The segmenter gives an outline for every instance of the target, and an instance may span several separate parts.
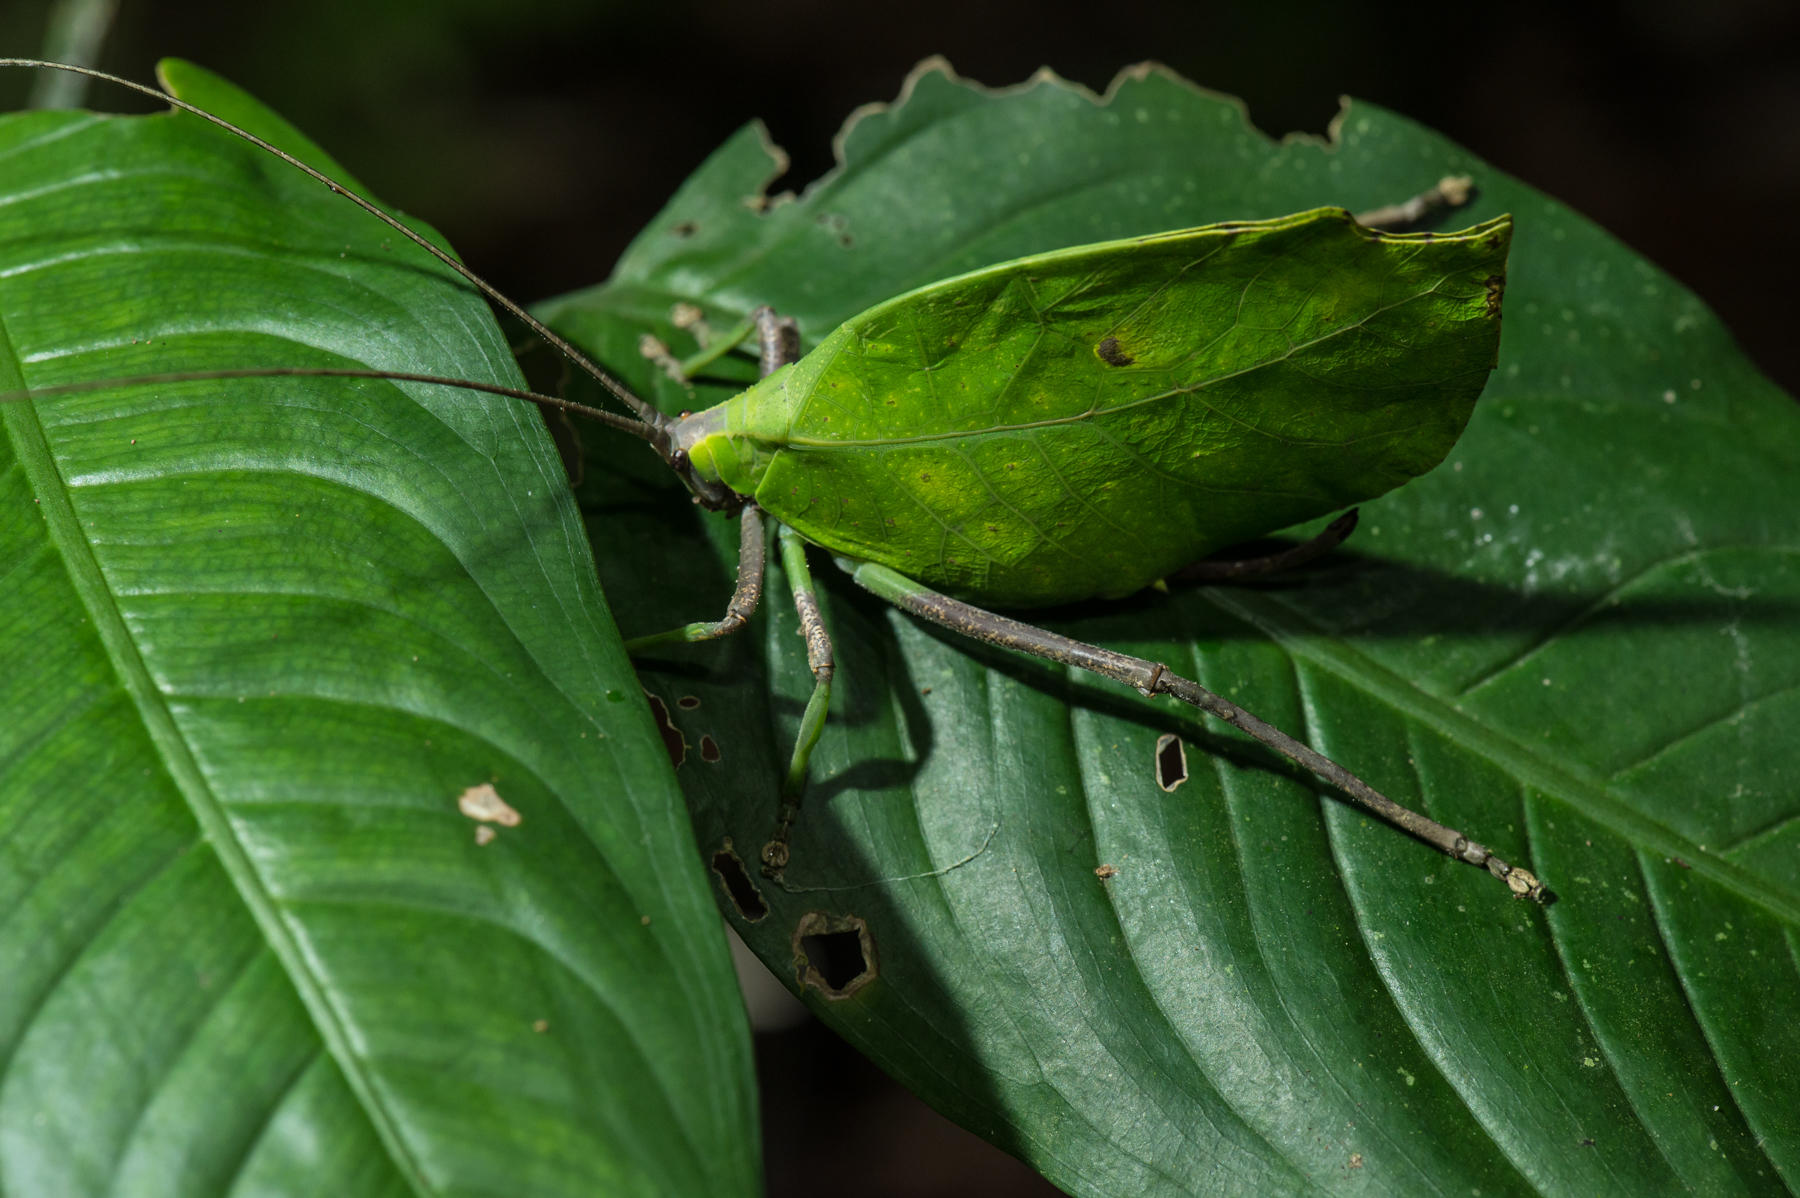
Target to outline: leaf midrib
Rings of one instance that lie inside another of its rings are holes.
[[[1639,849],[1650,849],[1691,863],[1693,869],[1792,928],[1800,928],[1800,901],[1613,797],[1602,781],[1561,763],[1550,763],[1539,753],[1383,667],[1342,640],[1307,625],[1298,616],[1269,599],[1216,587],[1198,589],[1206,601],[1262,632],[1291,657],[1339,677],[1408,718],[1483,756],[1515,779],[1549,798],[1569,805]],[[1554,890],[1555,878],[1545,881]]]
[[[211,789],[136,646],[73,507],[67,486],[33,401],[0,403],[0,418],[70,582],[132,706],[137,710],[150,740],[252,918],[305,1005],[315,1027],[411,1189],[423,1197],[430,1193],[421,1163],[410,1152],[360,1057],[352,1051],[350,1038],[320,978],[309,969],[306,957],[283,920],[279,909],[236,834],[217,794]],[[26,391],[22,368],[4,319],[0,317],[0,391]]]

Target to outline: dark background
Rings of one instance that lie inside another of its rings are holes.
[[[1437,128],[1494,164],[1581,210],[1702,294],[1767,373],[1800,392],[1800,341],[1788,332],[1800,236],[1785,226],[1800,206],[1800,7],[1791,0],[1546,0],[1508,5],[1328,5],[1272,0],[1233,4],[1094,0],[910,0],[904,5],[761,0],[596,3],[579,0],[265,0],[260,4],[123,0],[100,65],[144,81],[165,54],[189,57],[244,84],[327,147],[385,199],[434,222],[469,261],[518,299],[533,300],[602,280],[622,248],[706,153],[744,121],[760,115],[794,162],[784,186],[799,188],[831,165],[830,137],[856,104],[893,98],[908,68],[931,53],[945,54],[963,75],[994,85],[1017,83],[1042,64],[1098,91],[1126,64],[1154,57],[1202,85],[1241,96],[1266,132],[1324,131],[1343,93],[1378,102]],[[27,54],[40,48],[47,0],[0,2],[0,49]],[[94,105],[139,111],[148,103],[115,91],[94,93]],[[0,77],[0,101],[20,102],[28,80]]]
[[[1201,85],[1242,96],[1264,130],[1324,132],[1343,93],[1375,101],[1435,127],[1497,166],[1579,209],[1701,293],[1762,368],[1791,391],[1800,390],[1800,340],[1790,331],[1800,240],[1788,224],[1800,207],[1800,7],[1791,0],[1638,0],[1634,2],[1330,6],[1271,0],[1249,4],[940,0],[842,5],[791,0],[633,4],[546,0],[319,0],[254,4],[124,0],[98,65],[147,82],[160,55],[187,56],[244,84],[328,148],[381,197],[431,221],[501,289],[526,302],[602,280],[623,246],[712,148],[744,121],[760,115],[794,162],[784,186],[799,188],[831,165],[830,136],[858,103],[892,99],[909,67],[931,53],[945,54],[963,75],[994,85],[1017,83],[1042,64],[1098,91],[1125,64],[1154,57]],[[814,1025],[759,1037],[772,1193],[1019,1194],[1048,1190],[1026,1170],[942,1123]],[[0,8],[0,53],[29,55],[42,48],[47,2],[8,0]],[[150,107],[131,95],[97,90],[89,103],[122,112]],[[0,101],[17,106],[31,80],[0,76]]]

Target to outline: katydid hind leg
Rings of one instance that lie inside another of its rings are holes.
[[[813,687],[801,719],[782,789],[775,830],[761,852],[763,874],[779,883],[790,857],[789,841],[806,781],[810,758],[826,721],[835,662],[832,644],[819,608],[814,583],[806,558],[806,542],[787,525],[776,525],[784,570],[787,574],[804,641]]]
[[[1353,507],[1308,541],[1281,551],[1248,559],[1206,560],[1193,563],[1170,575],[1166,581],[1178,584],[1196,584],[1249,581],[1297,569],[1314,561],[1333,550],[1347,538],[1357,526],[1359,511]]]
[[[1510,865],[1461,833],[1409,809],[1380,793],[1346,768],[1189,679],[1175,674],[1162,664],[1078,641],[937,593],[885,566],[841,559],[839,563],[858,584],[904,610],[980,641],[1093,672],[1133,688],[1147,696],[1167,694],[1239,729],[1320,777],[1360,806],[1457,860],[1481,867],[1506,884],[1515,896],[1547,901],[1550,893],[1530,871]]]

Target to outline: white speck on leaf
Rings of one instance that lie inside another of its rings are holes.
[[[457,805],[460,812],[468,818],[488,823],[493,823],[508,827],[517,827],[521,822],[522,818],[519,812],[503,800],[492,784],[484,783],[466,790],[458,797]]]

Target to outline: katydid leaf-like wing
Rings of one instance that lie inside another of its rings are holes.
[[[293,378],[129,386],[1,404],[0,601],[6,712],[0,722],[0,1190],[9,1195],[415,1194],[748,1192],[758,1185],[746,1034],[732,976],[668,766],[601,599],[561,465],[533,409],[440,388]],[[0,122],[0,391],[182,371],[270,366],[370,366],[517,383],[505,340],[478,297],[416,249],[287,165],[187,115],[118,118],[67,112],[11,115]],[[338,173],[321,154],[253,101],[191,66],[168,64],[168,85]]]
[[[1363,211],[1467,172],[1480,195],[1456,226],[1511,211],[1516,221],[1500,366],[1446,465],[1374,503],[1334,564],[1283,585],[1156,595],[1059,614],[1057,629],[1166,661],[1332,755],[1394,795],[1538,871],[1562,896],[1547,909],[1510,902],[1494,881],[1363,818],[1269,756],[1209,726],[1087,679],[956,641],[826,580],[838,681],[786,876],[801,894],[763,888],[769,914],[752,923],[722,889],[721,903],[761,956],[830,1023],[935,1104],[1077,1193],[1780,1192],[1800,1184],[1800,742],[1790,731],[1800,713],[1800,410],[1753,369],[1691,293],[1578,216],[1418,125],[1359,102],[1344,113],[1332,144],[1261,137],[1236,105],[1151,69],[1126,73],[1103,101],[1052,79],[997,95],[959,82],[936,64],[916,74],[901,102],[848,128],[841,167],[795,200],[748,206],[771,168],[757,129],[724,145],[635,243],[607,287],[548,308],[672,408],[702,408],[731,392],[707,383],[687,392],[633,361],[647,327],[685,354],[694,344],[667,320],[673,301],[697,302],[719,329],[759,302],[796,316],[809,342],[890,295],[996,261],[1070,245],[1335,204]],[[681,772],[705,847],[755,862],[808,680],[793,616],[776,598],[747,641],[691,650],[650,679],[696,746]],[[717,611],[731,588],[730,560],[696,561],[689,536],[732,534],[634,474],[590,477],[603,576],[630,633]],[[873,976],[846,998],[826,999],[795,957],[824,915],[867,926]],[[1171,794],[1156,785],[1161,735],[1183,738],[1191,777]]]
[[[753,444],[723,461],[757,463],[757,474],[723,481],[830,552],[885,564],[928,585],[992,606],[1014,609],[1130,595],[1216,550],[1371,499],[1439,464],[1462,430],[1497,357],[1509,221],[1503,218],[1451,235],[1395,235],[1364,229],[1339,208],[1264,221],[1225,224],[1045,253],[933,284],[851,317],[800,363],[700,417]]]

